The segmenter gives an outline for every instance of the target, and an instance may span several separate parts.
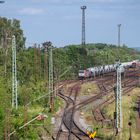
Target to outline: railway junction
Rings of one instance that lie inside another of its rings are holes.
[[[116,76],[115,72],[112,73],[99,76],[89,79],[74,81],[65,81],[65,83],[61,90],[59,90],[58,95],[64,102],[65,108],[61,108],[57,115],[56,122],[59,122],[61,119],[61,123],[56,123],[56,127],[54,133],[54,138],[59,139],[79,139],[83,140],[90,139],[87,134],[89,130],[88,131],[89,126],[92,131],[97,131],[95,138],[95,140],[106,138],[115,139],[126,136],[124,140],[129,138],[129,132],[124,132],[123,136],[119,136],[121,132],[116,132],[115,119],[116,119],[114,115],[115,109],[115,97],[114,88]],[[138,67],[133,69],[129,68],[125,70],[125,75],[122,81],[122,106],[129,106],[131,112],[134,116],[132,117],[128,109],[127,111],[122,107],[123,113],[124,111],[123,118],[123,127],[121,131],[123,131],[123,128],[128,129],[127,123],[132,120],[133,130],[134,126],[138,126],[133,131],[134,134],[137,131],[139,137],[140,130],[139,132],[139,116],[138,118],[139,112],[139,98],[137,97],[139,94],[139,77],[137,76],[140,72],[140,68]],[[137,105],[133,101],[126,103],[124,98],[129,98],[130,101],[132,97],[137,99]],[[137,124],[134,119],[135,117],[137,121]],[[136,106],[136,110],[132,109]],[[111,111],[106,111],[111,108]],[[124,115],[127,115],[127,119]],[[84,86],[87,85],[87,87]]]
[[[81,43],[76,45],[70,45],[62,47],[56,47],[49,40],[42,43],[32,43],[26,49],[25,45],[31,43],[27,42],[20,24],[20,20],[15,19],[11,19],[4,17],[0,17],[0,89],[0,124],[1,122],[0,129],[0,140],[140,140],[140,56],[139,58],[140,52],[126,46],[125,44],[121,45],[121,28],[124,23],[120,24],[117,24],[117,38],[118,44],[116,45],[104,43],[87,43],[86,40],[86,14],[87,5],[80,6],[82,26],[81,35]],[[14,6],[13,9],[19,9],[19,16],[13,12],[10,13],[16,16],[14,17],[19,17],[23,20],[27,19],[30,21],[34,20],[36,15],[42,14],[42,17],[37,16],[37,24],[32,21],[33,27],[39,30],[38,26],[45,22],[44,29],[40,26],[44,32],[47,28],[47,34],[41,34],[37,32],[37,39],[51,38],[51,34],[49,34],[49,25],[52,27],[51,32],[58,26],[62,27],[62,37],[65,41],[69,40],[63,36],[72,32],[71,37],[75,34],[74,30],[68,30],[68,25],[72,25],[71,22],[65,22],[62,20],[71,20],[77,16],[74,15],[76,8],[71,9],[72,4],[65,2],[61,0],[43,1],[42,2],[47,4],[49,12],[46,14],[45,6],[38,0],[30,0],[30,2],[22,2],[23,6],[28,5],[34,6],[38,3],[37,7],[42,5],[42,9],[38,9],[23,7],[22,6],[18,7]],[[70,8],[71,16],[65,15],[61,15],[63,12],[55,6],[59,3],[64,2],[64,9]],[[7,8],[11,8],[17,0],[13,2],[3,1],[0,0],[0,5],[2,5],[2,11],[7,11]],[[110,16],[110,21],[103,18],[104,19],[101,26],[105,24],[104,28],[109,27],[108,29],[111,29],[111,22],[112,18]],[[60,40],[61,32],[57,35],[58,31],[55,31],[53,38]],[[108,10],[113,5],[112,1],[108,0]],[[73,5],[84,4],[83,2],[78,1]],[[92,9],[90,5],[92,1],[87,1],[88,6]],[[68,32],[63,32],[65,25]],[[51,8],[55,11],[56,15],[52,13]],[[100,0],[102,4],[106,2],[104,0]],[[109,39],[113,41],[111,33]],[[56,26],[54,23],[55,19],[57,19]],[[11,14],[5,12],[6,16]],[[91,16],[87,16],[90,21]],[[93,7],[96,5],[94,1]],[[55,7],[51,7],[54,3]],[[128,43],[130,37],[128,35]],[[100,29],[97,30],[100,34]],[[24,18],[21,16],[25,14]],[[122,18],[119,14],[120,20]],[[54,35],[58,36],[55,38]]]

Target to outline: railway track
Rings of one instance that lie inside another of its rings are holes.
[[[74,121],[74,115],[76,107],[75,104],[76,106],[76,100],[78,93],[80,89],[79,83],[80,85],[81,83],[82,82],[78,82],[70,89],[69,96],[63,95],[65,94],[59,93],[59,95],[60,97],[65,100],[66,104],[62,118],[62,119],[59,130],[58,131],[56,138],[56,140],[61,140],[62,126],[64,124],[68,131],[68,134],[66,139],[71,140],[72,136],[72,135],[76,138],[80,140],[81,140],[85,137],[88,138],[87,134],[82,130],[78,127]],[[75,96],[73,97],[72,98],[72,93]]]
[[[68,96],[61,93],[57,94],[66,102],[66,107],[65,107],[61,122],[60,127],[57,134],[56,140],[61,140],[61,136],[63,132],[64,133],[62,130],[62,125],[66,125],[65,126],[67,129],[66,135],[65,136],[67,137],[66,140],[70,140],[73,136],[77,139],[82,140],[84,136],[85,137],[88,138],[87,134],[76,125],[73,117],[75,112],[86,105],[104,96],[108,96],[111,91],[113,91],[114,84],[115,78],[114,73],[104,77],[98,77],[96,80],[97,84],[101,85],[99,87],[100,91],[101,90],[100,94],[98,93],[94,96],[84,100],[79,103],[76,103],[77,96],[80,89],[80,86],[81,84],[91,80],[84,80],[76,82],[75,80],[74,84],[75,82],[74,86],[71,87],[73,88],[69,88],[69,94]],[[132,76],[132,72],[130,75],[131,75],[130,78],[128,72],[127,74],[123,80],[122,85],[123,89],[124,87],[123,95],[127,94],[127,93],[133,89],[137,81],[136,80],[134,77],[135,74],[139,72],[135,71]],[[93,110],[93,113],[95,116],[94,112],[96,111],[98,120],[100,121],[106,119],[102,112],[101,113],[101,108],[110,104],[115,101],[114,96],[115,95],[112,95],[100,104]],[[73,95],[75,96],[72,96]]]
[[[104,121],[106,118],[102,112],[101,109],[106,106],[107,106],[115,101],[114,95],[111,96],[103,102],[100,104],[94,109],[93,109],[92,113],[93,112],[94,117],[96,121]],[[134,87],[129,87],[129,89],[128,87],[122,95],[126,95],[126,94],[134,89]]]
[[[94,117],[96,121],[104,121],[106,119],[104,115],[101,110],[103,107],[107,106],[113,102],[115,101],[114,95],[111,96],[103,102],[100,104],[94,109],[93,109],[92,113],[93,112]],[[127,78],[123,80],[122,84],[123,86],[121,87],[125,88],[123,90],[123,94],[121,95],[124,95],[129,94],[127,93],[131,91],[135,88],[137,81],[138,83],[137,79],[133,78]],[[109,90],[102,88],[99,89],[102,90],[102,94],[106,92],[109,92]],[[100,88],[102,84],[103,87],[106,87],[104,86],[106,85],[103,86],[103,84],[107,83],[106,82],[105,80],[104,83],[102,82],[100,86]],[[112,90],[113,92],[113,88],[111,90],[110,88],[110,92]],[[137,73],[138,72],[134,72],[133,74]],[[106,94],[108,93],[104,94],[104,95],[108,95]],[[126,76],[129,77],[129,76],[130,75]],[[132,74],[131,75],[132,77]]]

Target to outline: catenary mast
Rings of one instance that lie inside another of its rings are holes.
[[[17,109],[18,108],[17,93],[17,73],[16,58],[16,39],[14,35],[12,37],[12,107]]]
[[[122,69],[119,55],[120,41],[120,30],[121,24],[119,24],[118,27],[118,59],[116,64],[117,66],[117,77],[116,92],[116,127],[117,131],[120,131],[122,127],[122,96],[121,81],[121,73]]]

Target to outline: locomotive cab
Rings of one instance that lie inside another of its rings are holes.
[[[85,77],[85,70],[79,70],[78,75],[78,79],[84,79]]]

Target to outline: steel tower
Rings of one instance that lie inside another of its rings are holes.
[[[116,92],[116,126],[117,130],[120,130],[122,127],[122,105],[121,100],[122,102],[122,98],[121,95],[122,97],[121,83],[121,72],[122,66],[121,68],[121,64],[118,60],[117,65],[117,77]]]
[[[47,81],[48,81],[48,47],[46,41],[44,44],[43,42],[44,52],[44,80]],[[46,84],[47,86],[47,83]]]
[[[120,47],[120,30],[121,24],[118,24],[118,47]]]
[[[50,111],[52,111],[53,107],[53,102],[54,98],[53,100],[54,97],[53,92],[54,88],[53,79],[53,58],[52,47],[52,43],[51,42],[47,42],[48,49],[48,53],[49,65],[48,70],[49,68],[49,86],[50,100],[49,98]]]
[[[12,37],[12,107],[17,109],[18,108],[17,95],[17,75],[16,60],[16,39],[14,35]]]
[[[120,131],[123,126],[122,125],[122,97],[121,82],[121,73],[122,69],[119,55],[120,40],[120,30],[121,24],[119,24],[118,27],[118,59],[116,64],[117,66],[117,70],[116,68],[117,73],[117,77],[116,92],[116,125],[117,131]]]
[[[83,6],[81,7],[82,11],[82,43],[81,43],[83,47],[85,44],[85,9],[88,7],[85,6]]]

